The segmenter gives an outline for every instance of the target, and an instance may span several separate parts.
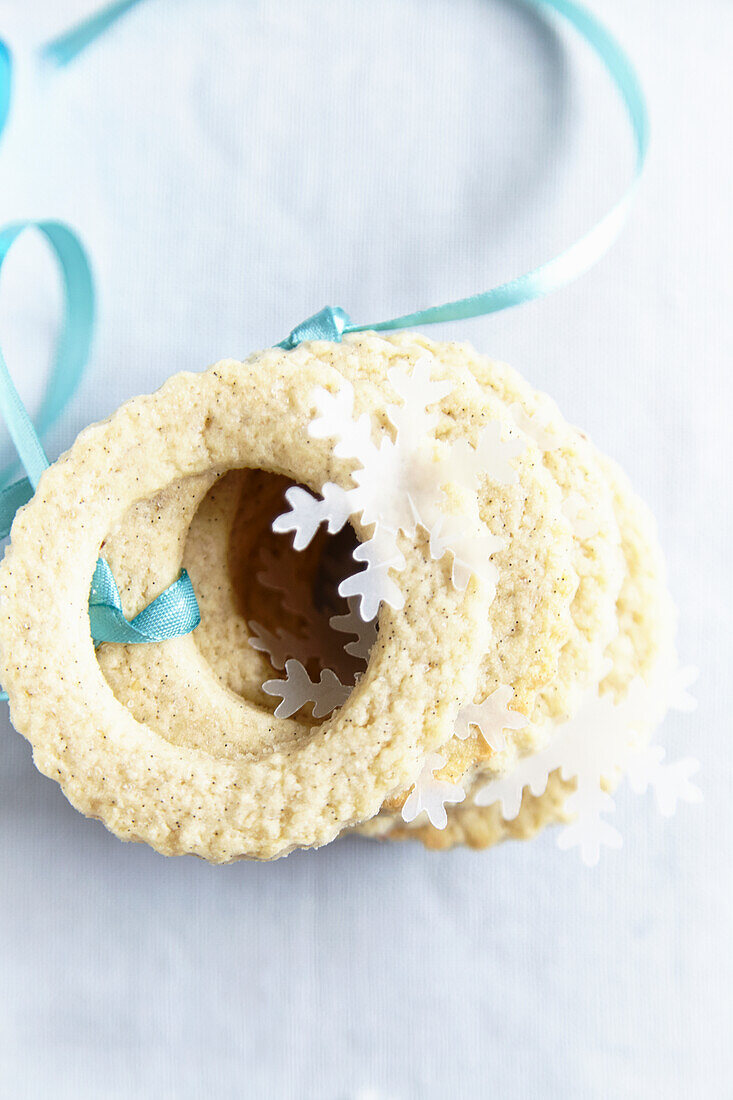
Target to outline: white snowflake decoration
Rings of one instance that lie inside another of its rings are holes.
[[[519,812],[525,787],[538,797],[545,791],[551,773],[559,769],[564,781],[576,780],[576,788],[564,805],[574,819],[558,836],[558,845],[562,848],[579,847],[582,861],[590,866],[598,862],[601,847],[619,847],[623,841],[620,835],[602,816],[615,810],[614,799],[603,788],[603,780],[613,782],[626,772],[633,791],[641,793],[651,786],[664,813],[673,813],[678,801],[700,801],[700,792],[689,779],[699,766],[690,758],[672,764],[663,763],[664,751],[660,746],[639,746],[640,737],[651,715],[659,716],[658,683],[649,688],[640,678],[632,684],[626,698],[616,705],[609,694],[600,697],[596,689],[589,691],[577,714],[567,722],[558,725],[548,745],[537,753],[521,759],[509,775],[492,781],[477,793],[475,801],[479,807],[499,803],[504,820],[514,819]],[[687,708],[689,697],[685,694],[682,700]]]
[[[423,766],[411,792],[405,802],[402,811],[403,820],[407,823],[414,821],[420,813],[425,812],[432,825],[441,830],[447,826],[447,814],[444,805],[460,803],[466,797],[463,788],[455,784],[437,779],[433,773],[445,765],[446,759],[438,753],[430,753],[425,758]]]
[[[447,552],[452,553],[452,582],[455,588],[461,591],[465,589],[472,575],[476,575],[493,588],[496,580],[496,571],[491,561],[491,555],[502,547],[504,541],[490,534],[486,529],[477,533],[476,526],[458,517],[439,514],[436,518],[430,530],[430,552],[433,560],[438,560]]]
[[[313,609],[313,593],[311,583],[291,567],[269,548],[263,547],[259,555],[260,567],[256,574],[256,580],[263,587],[277,594],[282,609],[302,618],[304,614],[310,614]]]
[[[305,663],[319,655],[311,643],[312,639],[308,637],[301,638],[280,627],[273,632],[257,622],[253,620],[247,623],[251,634],[248,640],[250,646],[257,651],[267,654],[273,667],[279,670],[284,668],[288,658],[295,658],[300,662]]]
[[[271,528],[277,533],[294,532],[293,547],[297,550],[303,550],[309,545],[320,525],[325,522],[329,534],[334,534],[341,530],[351,514],[348,494],[338,486],[332,483],[325,483],[322,490],[322,499],[318,499],[305,489],[294,485],[286,491],[285,496],[292,511],[276,518]],[[291,520],[291,516],[297,518],[297,523]]]
[[[291,716],[308,704],[313,703],[313,718],[320,718],[328,715],[345,702],[352,688],[343,684],[331,669],[322,670],[319,681],[312,681],[302,663],[295,659],[289,659],[285,662],[286,680],[268,680],[263,685],[263,689],[267,694],[280,697],[281,701],[275,710],[275,716],[286,718]]]
[[[358,547],[353,556],[367,568],[341,582],[339,593],[360,598],[360,615],[368,621],[375,617],[382,601],[399,610],[405,601],[391,573],[403,570],[406,563],[397,543],[399,532],[413,538],[419,525],[430,534],[430,552],[437,561],[447,553],[453,554],[453,581],[463,589],[474,571],[493,584],[497,574],[489,559],[504,543],[489,533],[476,516],[449,516],[444,513],[444,488],[451,483],[474,491],[481,475],[503,484],[518,480],[512,462],[525,446],[516,439],[501,440],[501,426],[493,422],[483,429],[475,448],[463,441],[437,449],[433,435],[438,415],[428,409],[452,391],[450,383],[431,380],[431,357],[423,356],[409,374],[402,368],[391,369],[387,377],[403,402],[385,410],[397,435],[382,434],[378,444],[373,441],[371,418],[366,414],[354,418],[354,388],[344,379],[336,395],[319,388],[314,395],[319,414],[308,429],[315,438],[335,438],[334,455],[357,460],[359,467],[351,474],[355,485],[347,490],[326,482],[320,500],[301,488],[290,489],[286,495],[291,510],[275,520],[272,530],[293,533],[296,550],[306,547],[322,522],[332,534],[341,529],[351,515],[359,516],[365,526],[375,525],[372,537]]]
[[[562,512],[569,521],[574,533],[579,539],[584,540],[592,538],[599,533],[600,523],[597,512],[592,503],[585,499],[578,492],[569,492],[562,505]]]
[[[675,813],[679,800],[692,803],[701,801],[702,794],[699,788],[689,780],[699,769],[699,762],[693,758],[689,757],[670,763],[664,763],[665,750],[660,744],[652,744],[641,749],[628,765],[627,777],[632,791],[640,795],[645,794],[649,788],[653,789],[658,809],[663,816],[671,816]]]
[[[290,716],[303,706],[314,701],[312,692],[319,692],[318,713],[314,710],[314,717],[326,717],[343,702],[363,673],[363,669],[350,672],[350,682],[344,683],[335,670],[328,668],[323,670],[320,683],[303,678],[300,670],[305,671],[304,665],[311,660],[323,660],[324,638],[304,624],[303,636],[297,636],[281,627],[272,632],[254,620],[248,623],[251,633],[249,644],[256,650],[267,654],[273,667],[277,669],[287,668],[289,659],[293,659],[293,668],[289,671],[287,680],[268,680],[263,688],[268,694],[281,695],[280,687],[289,692],[286,704],[281,703],[275,713],[279,716]],[[363,622],[352,599],[347,614],[330,617],[329,624],[333,630],[346,635],[354,635],[354,639],[343,646],[343,651],[365,667],[377,635],[376,621]],[[290,708],[298,699],[302,700],[294,710]],[[344,662],[335,661],[337,668]],[[332,705],[327,710],[329,699]]]
[[[340,633],[354,635],[356,639],[344,645],[345,651],[355,658],[367,662],[373,646],[377,638],[377,625],[375,620],[365,621],[358,612],[358,600],[352,597],[348,602],[349,610],[347,614],[331,617],[329,621],[332,628]]]
[[[293,631],[280,627],[271,630],[255,620],[247,621],[250,634],[247,640],[252,649],[267,655],[275,669],[283,669],[288,658],[296,659],[305,665],[313,660],[324,666],[331,665],[341,681],[351,677],[352,682],[360,673],[353,666],[354,661],[366,663],[377,634],[377,623],[365,623],[358,614],[355,600],[348,601],[348,614],[332,616],[326,621],[314,604],[312,584],[284,564],[281,558],[268,549],[260,551],[261,567],[256,574],[256,580],[263,587],[277,594],[281,608],[296,617],[297,624]],[[356,635],[355,639],[345,645],[334,631]],[[344,653],[350,659],[344,660]]]
[[[558,448],[562,441],[560,436],[553,432],[548,430],[549,420],[549,413],[540,407],[531,415],[527,414],[521,404],[515,402],[509,408],[509,412],[517,428],[530,438],[543,453]]]
[[[513,696],[513,689],[509,686],[501,685],[480,704],[468,704],[459,711],[454,734],[463,741],[468,737],[472,726],[477,727],[489,747],[499,753],[506,747],[504,729],[520,730],[528,725],[528,719],[516,711],[508,708],[508,704]]]
[[[664,712],[670,709],[689,713],[695,710],[698,702],[688,689],[696,682],[700,671],[694,666],[678,666],[674,655],[671,651],[658,663],[653,679],[653,689],[660,701],[658,709]]]
[[[353,552],[354,561],[366,562],[366,569],[342,580],[337,591],[345,598],[356,597],[359,612],[365,621],[371,621],[377,616],[381,602],[387,602],[394,610],[401,610],[404,605],[404,596],[399,586],[390,575],[390,570],[401,571],[405,566],[405,559],[396,542],[396,533],[386,531],[378,525],[371,539],[358,545]]]

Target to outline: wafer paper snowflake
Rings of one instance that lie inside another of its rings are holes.
[[[450,782],[437,779],[433,773],[445,765],[446,759],[438,753],[429,753],[425,758],[423,766],[411,792],[405,802],[402,811],[403,820],[407,823],[414,821],[420,813],[425,812],[432,825],[441,830],[447,826],[447,814],[444,805],[460,803],[466,797],[463,788]]]
[[[345,651],[355,658],[367,662],[372,648],[377,638],[377,625],[375,619],[365,623],[358,611],[358,600],[353,597],[348,600],[349,610],[347,614],[330,617],[329,621],[332,628],[340,633],[354,635],[354,640],[345,644]]]
[[[488,746],[500,753],[506,746],[504,729],[518,730],[528,726],[528,719],[516,711],[508,708],[508,704],[513,696],[513,689],[509,686],[501,685],[480,704],[469,704],[461,708],[457,717],[455,735],[463,741],[469,736],[471,727],[476,727],[481,733]]]
[[[651,722],[659,722],[668,710],[675,710],[689,713],[696,709],[697,701],[688,689],[696,682],[699,672],[695,666],[680,666],[677,662],[674,652],[669,649],[657,663],[647,689],[642,693],[646,707],[645,715]],[[641,705],[641,699],[637,693],[637,705]]]
[[[668,682],[662,685],[657,677],[649,686],[639,678],[632,683],[626,697],[616,705],[610,693],[599,696],[597,688],[589,691],[575,716],[557,726],[548,745],[538,752],[521,759],[511,773],[491,782],[477,793],[475,801],[479,807],[499,803],[504,820],[512,820],[519,812],[524,790],[528,788],[535,797],[544,793],[551,773],[558,769],[563,780],[576,782],[576,788],[568,797],[565,808],[575,819],[563,829],[558,838],[559,848],[578,847],[583,862],[590,866],[598,862],[601,847],[621,847],[621,834],[602,817],[615,809],[614,799],[604,788],[604,783],[614,783],[625,773],[633,790],[641,794],[649,787],[653,788],[661,811],[671,815],[679,801],[698,802],[702,793],[689,779],[699,767],[691,757],[675,763],[664,763],[664,749],[657,745],[645,746],[642,739],[651,722],[656,723],[667,704],[676,705]],[[681,697],[682,709],[689,709],[690,697],[686,692],[688,670],[681,670],[677,678],[682,687]]]
[[[248,621],[250,636],[247,641],[253,649],[268,655],[274,668],[283,669],[288,658],[295,658],[305,665],[315,661],[322,667],[332,667],[342,682],[358,673],[361,660],[365,663],[377,633],[376,624],[366,624],[356,613],[354,601],[348,601],[348,614],[327,618],[323,610],[315,605],[313,582],[292,569],[283,558],[264,547],[260,552],[260,567],[256,573],[256,580],[263,587],[276,594],[280,608],[294,618],[295,625],[290,630],[278,626],[273,631],[254,620]],[[345,645],[337,632],[355,634],[357,639]]]
[[[509,412],[516,426],[525,434],[530,437],[542,452],[551,451],[561,446],[562,440],[560,436],[552,431],[548,430],[550,418],[549,410],[540,406],[533,414],[528,415],[520,403],[516,402],[509,406]]]
[[[309,580],[283,562],[282,558],[267,547],[262,547],[259,552],[259,567],[255,576],[259,585],[278,595],[280,605],[284,610],[299,616],[312,610],[313,604],[312,586]]]
[[[267,694],[280,697],[281,701],[274,712],[276,717],[290,717],[308,704],[313,704],[312,714],[314,718],[320,718],[328,715],[345,702],[351,692],[351,686],[343,685],[334,672],[329,669],[322,670],[319,681],[312,681],[302,663],[295,659],[289,659],[285,662],[286,680],[268,680],[263,685],[263,689]]]
[[[570,492],[562,503],[562,512],[569,521],[574,533],[579,539],[584,540],[592,538],[599,533],[600,523],[599,517],[596,509],[591,502],[584,498],[578,492]]]
[[[479,477],[486,476],[504,485],[518,481],[512,462],[525,446],[515,438],[502,439],[501,425],[494,422],[484,428],[475,447],[465,441],[437,446],[434,436],[437,414],[428,410],[451,392],[451,383],[431,380],[431,357],[425,356],[416,363],[411,374],[401,368],[390,369],[387,377],[403,403],[389,406],[386,411],[395,432],[394,439],[385,431],[375,444],[372,421],[366,413],[354,417],[354,387],[344,379],[336,395],[321,388],[314,393],[318,414],[308,429],[315,438],[333,438],[335,456],[354,459],[360,464],[351,476],[356,485],[346,490],[332,483],[325,483],[320,500],[301,488],[293,487],[285,494],[291,509],[272,523],[275,532],[293,532],[295,549],[305,548],[323,522],[331,534],[340,530],[351,516],[358,516],[364,526],[373,526],[373,535],[359,546],[353,556],[366,567],[340,584],[341,595],[358,597],[360,614],[366,622],[375,618],[382,600],[398,611],[404,604],[403,594],[392,575],[405,568],[405,559],[398,545],[399,532],[413,538],[419,526],[430,534],[430,552],[435,561],[450,553],[453,558],[453,582],[463,589],[473,573],[493,585],[497,574],[490,558],[504,543],[489,532],[476,515],[447,515],[443,490],[450,484],[475,491]]]
[[[281,627],[271,631],[255,620],[251,620],[247,623],[251,634],[247,640],[250,646],[257,651],[267,654],[272,665],[277,669],[284,669],[288,658],[293,658],[304,664],[320,654],[314,651],[311,638],[297,636]]]
[[[513,688],[501,685],[480,704],[468,704],[460,710],[456,722],[455,735],[462,740],[468,737],[471,727],[477,727],[490,747],[500,752],[505,746],[503,729],[521,729],[528,724],[527,719],[519,713],[508,708],[508,703],[513,696]],[[445,758],[434,753],[427,756],[421,773],[403,807],[402,816],[406,824],[411,822],[424,810],[432,825],[441,830],[447,826],[446,803],[459,803],[466,797],[462,786],[436,779],[433,773],[445,764]]]
[[[363,672],[357,668],[345,683],[333,669],[325,668],[318,683],[311,680],[303,666],[309,661],[323,658],[323,648],[318,637],[306,627],[302,637],[294,635],[280,627],[273,633],[255,622],[249,622],[252,635],[248,640],[251,646],[257,650],[266,653],[275,668],[287,670],[286,680],[270,679],[262,687],[267,694],[281,696],[282,700],[275,712],[276,716],[289,717],[310,703],[315,703],[313,717],[326,717],[343,703]],[[343,646],[344,651],[365,667],[377,634],[376,622],[365,623],[356,609],[355,600],[349,600],[349,613],[330,617],[331,628],[343,635],[352,635],[354,639]]]

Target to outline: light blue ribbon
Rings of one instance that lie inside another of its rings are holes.
[[[120,599],[119,592],[111,571],[104,559],[100,558],[97,562],[90,591],[89,610],[91,633],[96,645],[103,641],[125,644],[160,642],[189,633],[199,625],[200,615],[195,594],[187,572],[182,569],[178,579],[130,621],[125,618]]]
[[[63,284],[65,304],[63,321],[50,376],[37,421],[37,433],[44,434],[58,419],[79,385],[89,356],[94,323],[94,287],[89,261],[77,237],[67,226],[55,221],[13,223],[0,229],[0,269],[11,247],[24,231],[33,228],[45,237],[58,262]],[[41,474],[48,464],[45,454],[27,413],[12,384],[0,352],[4,369],[0,374],[0,402],[11,436],[34,489]],[[2,499],[0,499],[0,527],[6,527]],[[0,474],[0,479],[6,480],[10,472],[9,468]]]

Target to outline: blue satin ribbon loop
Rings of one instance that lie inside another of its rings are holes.
[[[30,484],[34,490],[42,473],[48,467],[49,463],[31,420],[11,380],[2,352],[0,350],[0,406],[10,435],[23,465],[27,472]]]
[[[5,488],[0,495],[0,530],[3,536],[8,535],[16,511],[30,500],[41,476],[49,464],[38,433],[47,429],[58,419],[79,384],[89,356],[94,324],[94,289],[89,261],[77,237],[67,226],[55,221],[13,223],[0,229],[0,268],[13,244],[26,229],[35,228],[46,237],[59,263],[65,291],[64,317],[51,374],[39,415],[37,431],[16,389],[4,358],[0,351],[0,411],[28,476]],[[100,558],[97,563],[91,589],[89,612],[91,633],[96,645],[104,641],[134,644],[161,641],[188,633],[200,623],[198,604],[188,575],[183,570],[176,581],[130,622],[125,619],[116,583],[106,562]]]
[[[108,564],[101,557],[97,562],[90,591],[89,610],[91,632],[95,645],[105,642],[124,644],[139,644],[165,641],[189,633],[200,624],[200,614],[195,594],[189,576],[185,570],[181,570],[178,579],[130,621],[125,618],[117,586]]]
[[[0,229],[0,269],[14,243],[26,230],[34,229],[44,236],[57,259],[63,283],[65,304],[63,321],[49,381],[39,413],[36,431],[11,380],[5,361],[0,352],[0,406],[5,416],[7,426],[33,488],[48,464],[39,437],[57,421],[79,384],[89,356],[94,326],[95,302],[93,280],[89,260],[76,234],[63,223],[50,221],[12,223]],[[0,477],[6,479],[10,471],[6,469]]]
[[[287,350],[293,349],[300,343],[305,341],[324,340],[340,343],[343,332],[347,329],[349,320],[348,314],[341,308],[327,306],[295,327],[286,339],[277,346]]]

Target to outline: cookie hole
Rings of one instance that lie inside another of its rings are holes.
[[[292,534],[272,531],[273,520],[290,509],[284,495],[294,483],[287,478],[257,470],[234,470],[220,478],[202,502],[188,532],[184,561],[198,596],[202,620],[193,638],[216,676],[231,690],[273,712],[281,699],[262,690],[266,680],[286,680],[285,662],[291,658],[300,662],[313,682],[319,681],[325,669],[334,673],[344,688],[351,688],[364,672],[377,628],[360,623],[355,602],[344,599],[338,592],[340,582],[362,568],[352,557],[359,541],[349,524],[332,536],[322,526],[304,550],[294,550]],[[307,722],[321,722],[326,715],[312,716],[313,707],[308,702],[292,716]],[[352,629],[356,622],[361,636]]]

